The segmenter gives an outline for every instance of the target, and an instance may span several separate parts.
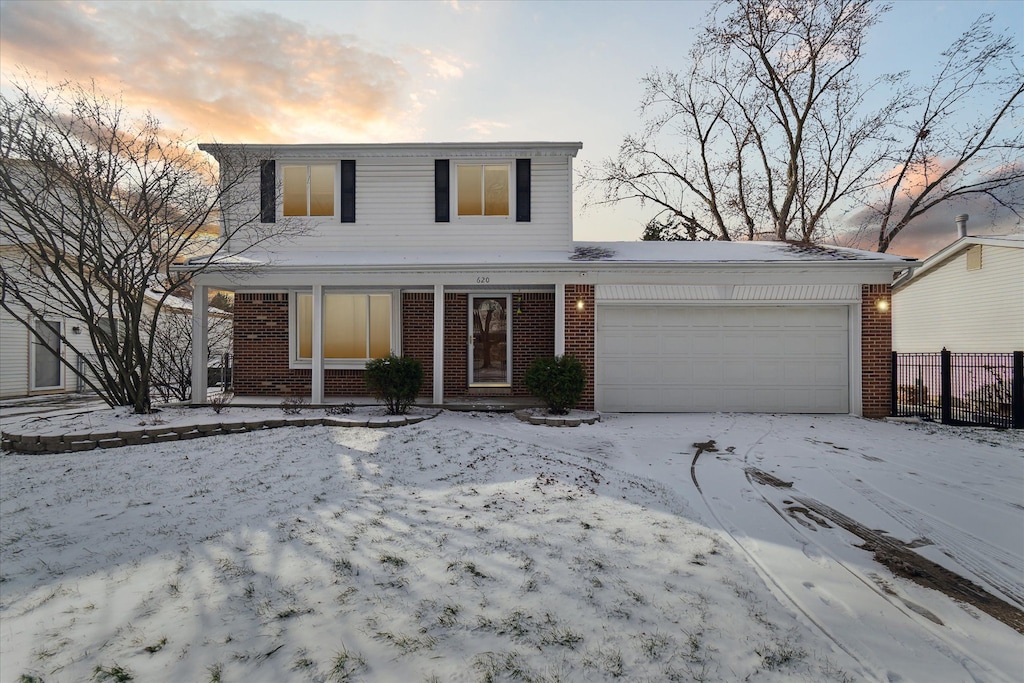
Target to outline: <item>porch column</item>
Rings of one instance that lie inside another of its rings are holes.
[[[323,345],[323,285],[313,285],[312,292],[312,353],[311,404],[316,405],[324,403],[324,368]]]
[[[556,356],[561,356],[565,354],[565,286],[562,282],[555,286],[555,327],[554,352]]]
[[[434,288],[433,351],[433,403],[440,406],[443,402],[444,389],[444,284],[436,284]]]
[[[206,404],[207,398],[208,356],[207,352],[208,342],[208,286],[195,286],[193,290],[192,323],[192,384],[191,403],[195,405]]]

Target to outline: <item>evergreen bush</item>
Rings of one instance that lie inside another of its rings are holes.
[[[535,396],[543,401],[551,414],[561,415],[566,413],[577,405],[585,389],[586,377],[584,366],[575,356],[569,354],[548,358],[538,358],[529,367],[524,377],[525,386]]]
[[[423,379],[423,369],[419,360],[409,357],[399,357],[392,354],[386,357],[372,360],[366,364],[365,380],[368,388],[378,400],[383,401],[389,414],[396,415],[404,414],[419,394]]]

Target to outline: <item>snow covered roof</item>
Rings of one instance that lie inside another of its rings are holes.
[[[341,267],[374,268],[424,266],[478,266],[482,264],[501,266],[568,266],[585,263],[592,268],[606,264],[611,268],[632,264],[676,266],[708,264],[733,265],[788,265],[811,262],[823,264],[874,264],[900,268],[917,262],[913,259],[887,254],[839,247],[795,244],[779,242],[574,242],[572,249],[561,251],[522,250],[434,251],[395,249],[375,252],[329,251],[314,252],[302,251],[269,252],[252,250],[239,254],[227,254],[218,259],[218,263],[227,267],[246,267],[270,265],[288,269]],[[189,264],[203,263],[203,257],[190,259]]]

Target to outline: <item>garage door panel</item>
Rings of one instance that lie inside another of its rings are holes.
[[[596,396],[600,410],[642,411],[831,412],[849,412],[848,309],[844,306],[746,306],[624,305],[599,305],[598,322]]]

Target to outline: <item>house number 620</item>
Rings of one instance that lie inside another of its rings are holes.
[[[480,276],[476,278],[476,283],[479,284],[487,284],[490,282],[490,278],[486,276]]]

